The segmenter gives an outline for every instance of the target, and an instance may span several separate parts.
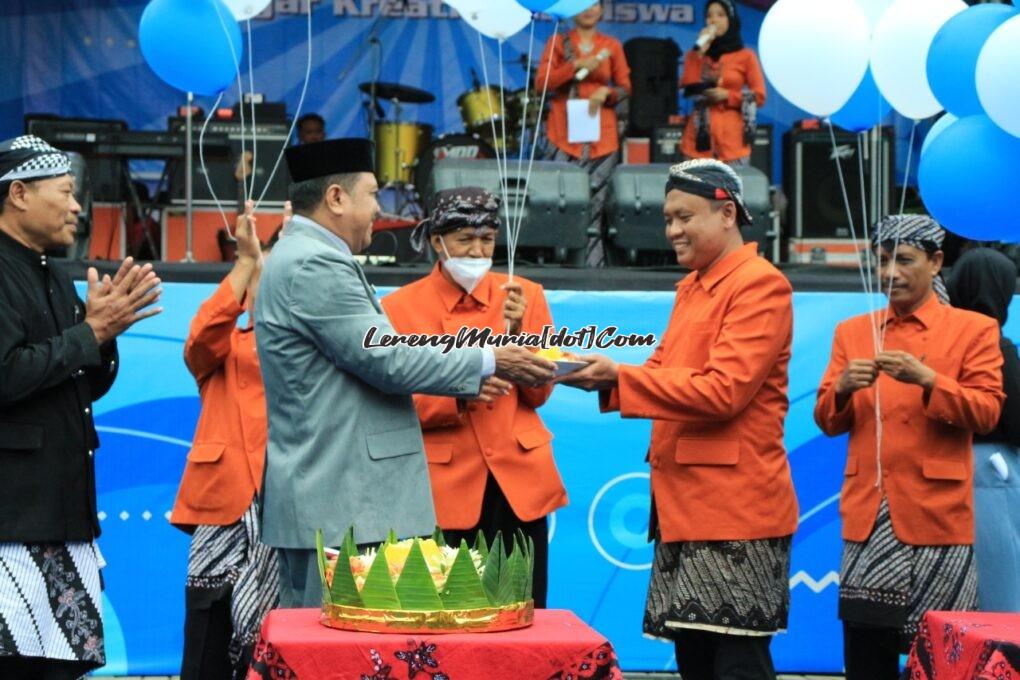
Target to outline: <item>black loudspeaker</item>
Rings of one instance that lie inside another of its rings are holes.
[[[128,130],[126,121],[118,120],[74,118],[63,118],[48,114],[27,114],[24,119],[24,133],[35,135],[52,144],[63,151],[72,151],[80,153],[84,158],[90,180],[92,199],[98,202],[120,202],[126,198],[126,168],[124,159],[111,157],[97,157],[92,155],[94,143],[88,138],[89,133],[120,132]],[[81,142],[77,143],[67,140],[72,133],[80,133]]]
[[[773,183],[773,126],[770,124],[758,124],[754,139],[751,146],[751,154],[750,163],[752,167],[756,168],[765,174],[768,179],[770,185]]]
[[[634,38],[624,43],[624,51],[631,73],[632,93],[629,104],[628,137],[650,137],[655,126],[666,124],[670,116],[678,113],[678,91],[680,50],[676,42],[671,39],[645,38]]]
[[[240,188],[234,172],[242,152],[242,129],[239,121],[210,121],[205,134],[226,134],[230,142],[230,158],[212,158],[206,153],[204,173],[197,152],[194,158],[193,187],[193,197],[195,205],[214,206],[217,199],[226,209],[233,209],[239,205]],[[278,157],[287,143],[288,123],[258,123],[256,127],[256,137],[254,167],[255,188],[254,196],[256,200],[262,195]],[[273,180],[261,204],[280,208],[288,198],[289,173],[285,160],[281,159],[273,176]],[[185,198],[185,164],[181,161],[175,164],[171,178],[171,196],[174,203],[183,205]],[[174,117],[169,120],[169,131],[183,132],[186,124],[182,118]],[[244,140],[244,150],[249,152],[253,150],[251,129],[248,125]],[[203,121],[193,121],[193,133],[197,144]],[[210,183],[214,194],[210,192]]]
[[[654,128],[651,140],[650,153],[650,162],[655,163],[676,163],[683,160],[683,155],[681,149],[681,142],[684,131],[684,126],[672,125],[659,125]]]
[[[859,238],[863,233],[863,221],[861,196],[860,161],[864,168],[864,188],[869,207],[873,204],[874,188],[879,187],[882,199],[877,212],[882,215],[888,214],[894,187],[894,139],[892,128],[883,128],[877,154],[872,154],[872,146],[865,137],[859,146],[857,135],[839,130],[835,131],[836,146],[834,150],[828,127],[818,130],[791,130],[784,135],[784,189],[789,200],[788,231],[792,238],[838,239],[851,238],[850,224],[848,220],[835,159],[842,171],[856,232]]]

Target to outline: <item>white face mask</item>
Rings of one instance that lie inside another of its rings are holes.
[[[490,270],[492,265],[492,258],[484,258],[462,257],[454,258],[449,255],[444,242],[440,237],[441,244],[446,257],[442,262],[442,266],[448,271],[451,276],[466,292],[471,293]]]

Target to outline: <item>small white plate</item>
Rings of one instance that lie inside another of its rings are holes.
[[[555,375],[560,376],[566,375],[577,371],[589,365],[587,362],[566,360],[553,360],[557,367]]]

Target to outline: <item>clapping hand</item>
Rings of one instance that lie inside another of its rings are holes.
[[[91,327],[99,344],[103,344],[121,334],[135,323],[161,313],[161,307],[146,308],[158,301],[161,294],[159,287],[160,281],[149,262],[141,266],[134,264],[133,258],[127,257],[113,278],[105,274],[101,280],[96,269],[90,266],[87,273],[86,323]]]

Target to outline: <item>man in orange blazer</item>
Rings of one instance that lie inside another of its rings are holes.
[[[972,433],[987,433],[996,426],[1004,399],[998,322],[987,316],[949,306],[940,276],[944,231],[931,217],[920,215],[893,215],[877,223],[873,245],[878,249],[880,282],[890,301],[886,310],[849,319],[837,326],[830,363],[818,391],[814,420],[829,437],[849,432],[849,452],[840,499],[844,543],[840,580],[839,615],[843,622],[846,677],[850,680],[891,680],[899,677],[899,654],[906,651],[926,610],[971,610],[977,608],[977,577],[974,548]]]
[[[251,319],[245,327],[237,327],[238,318],[253,307],[263,258],[278,237],[280,229],[265,247],[260,247],[250,200],[236,224],[237,261],[213,295],[202,304],[193,320],[184,351],[185,363],[198,384],[202,408],[170,521],[175,526],[192,534],[186,590],[185,641],[181,680],[215,680],[243,677],[263,617],[278,601],[278,568],[275,550],[260,543],[257,496],[262,483],[267,435],[267,420],[264,390]]]
[[[523,388],[490,376],[478,400],[467,401],[450,397],[415,395],[414,400],[422,428],[437,519],[449,544],[457,545],[462,537],[471,542],[480,529],[490,543],[498,530],[509,540],[520,529],[535,542],[534,598],[536,607],[545,607],[547,588],[548,538],[547,515],[568,502],[554,459],[551,444],[553,437],[535,410],[548,400],[553,386]],[[432,214],[415,229],[413,240],[420,252],[430,243],[440,260],[430,274],[395,291],[381,300],[384,309],[398,333],[457,334],[461,328],[490,329],[494,334],[539,333],[553,322],[540,284],[490,271],[499,220],[499,199],[481,188],[465,187],[438,192]]]
[[[603,355],[584,356],[589,366],[560,380],[584,389],[599,390],[602,410],[619,410],[623,417],[653,419],[652,434],[647,460],[651,466],[652,528],[656,544],[644,622],[645,633],[674,640],[679,671],[686,680],[775,679],[769,647],[772,634],[786,629],[789,600],[788,576],[792,535],[797,526],[797,504],[783,441],[783,421],[788,408],[787,375],[792,333],[792,287],[777,269],[757,255],[756,243],[744,244],[739,229],[752,221],[742,202],[742,182],[733,170],[717,160],[693,160],[671,167],[666,187],[666,235],[682,265],[694,270],[679,283],[674,308],[661,344],[642,366],[619,365]]]

